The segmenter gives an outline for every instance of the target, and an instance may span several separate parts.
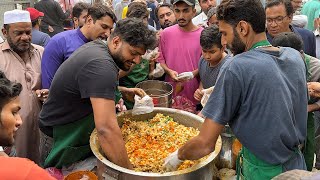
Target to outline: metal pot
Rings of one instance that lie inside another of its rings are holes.
[[[155,80],[146,80],[148,81],[143,81],[137,84],[136,87],[139,88],[143,89],[151,98],[152,96],[153,102],[155,107],[171,107],[172,105],[172,97],[173,89],[172,85],[166,82]]]
[[[103,156],[101,148],[99,144],[97,136],[95,132],[93,132],[90,139],[90,143],[91,149],[98,160],[98,167],[97,172],[99,179],[114,180],[133,180],[137,179],[148,180],[195,180],[193,179],[202,180],[211,180],[214,176],[212,169],[214,164],[213,160],[217,157],[221,149],[221,138],[220,136],[216,144],[215,151],[210,154],[207,159],[192,167],[187,169],[178,171],[163,173],[156,173],[138,172],[121,167],[111,162]],[[200,117],[194,114],[184,111],[175,109],[165,108],[155,108],[152,113],[142,115],[132,116],[131,111],[127,111],[119,114],[117,118],[120,126],[122,125],[124,118],[130,118],[136,121],[150,119],[154,117],[157,113],[161,113],[173,117],[175,121],[186,126],[200,128],[200,127],[204,120]]]

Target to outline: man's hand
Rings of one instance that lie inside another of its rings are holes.
[[[168,171],[176,171],[183,161],[178,158],[178,150],[176,150],[176,151],[169,155],[165,160],[164,165],[163,165],[167,172]]]
[[[178,73],[176,71],[170,70],[168,73],[168,74],[174,81],[178,81],[178,77],[177,79],[178,76]]]
[[[115,105],[115,106],[119,112],[126,111],[127,109],[125,105],[124,104],[124,100],[121,98],[118,103],[118,104]]]
[[[319,98],[320,96],[320,83],[318,82],[310,82],[307,84],[308,86],[309,95],[313,97]]]
[[[45,102],[47,100],[49,93],[49,89],[42,89],[40,90],[36,90],[35,92],[38,98],[41,102]]]
[[[122,94],[124,99],[129,101],[134,102],[134,96],[137,95],[141,97],[145,97],[143,96],[147,95],[143,89],[139,88],[128,88],[121,86],[119,86],[119,89]]]
[[[53,27],[49,25],[48,27],[48,31],[51,33],[54,32],[54,28]]]
[[[194,98],[198,101],[201,101],[202,98],[204,94],[205,93],[201,90],[203,89],[197,89],[194,94]]]

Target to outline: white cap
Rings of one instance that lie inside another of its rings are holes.
[[[21,10],[13,10],[11,11],[6,11],[4,14],[4,24],[9,24],[21,22],[31,22],[30,15],[31,14],[27,11]]]

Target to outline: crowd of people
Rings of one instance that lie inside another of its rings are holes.
[[[205,118],[199,134],[164,159],[164,167],[174,171],[182,161],[200,159],[213,151],[217,140],[225,125],[229,125],[242,146],[237,165],[237,175],[245,179],[270,179],[284,172],[296,169],[310,171],[314,168],[320,169],[320,62],[319,58],[320,54],[320,0],[303,1],[299,0],[197,0],[202,12],[197,13],[195,0],[172,0],[168,2],[160,2],[149,0],[114,0],[111,5],[78,3],[71,9],[64,12],[55,0],[40,0],[32,9],[5,11],[2,31],[5,41],[0,44],[0,135],[0,157],[3,162],[0,166],[0,177],[11,177],[23,179],[23,175],[12,172],[9,167],[16,163],[28,179],[53,179],[42,168],[54,167],[61,169],[93,156],[89,144],[90,133],[96,128],[102,150],[110,161],[125,168],[132,169],[116,117],[118,112],[133,108],[134,101],[133,96],[145,96],[146,92],[135,86],[140,82],[150,79],[157,79],[171,84],[173,89],[174,108],[186,109]],[[74,30],[64,30],[62,22],[72,15]],[[188,103],[188,108],[185,103],[178,104],[178,99]],[[314,165],[314,153],[317,159]]]

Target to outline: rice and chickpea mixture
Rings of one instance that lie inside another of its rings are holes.
[[[178,123],[173,121],[173,117],[165,116],[159,112],[156,116],[149,120],[141,121],[132,121],[129,119],[125,119],[121,128],[121,131],[125,141],[125,145],[128,153],[129,158],[134,167],[134,171],[147,172],[162,173],[166,172],[163,167],[164,159],[171,153],[175,151],[183,145],[190,139],[195,136],[199,134],[199,130],[195,128],[191,127],[187,127]],[[198,163],[206,158],[207,157],[194,161],[187,160],[182,163],[178,170],[186,169]]]

